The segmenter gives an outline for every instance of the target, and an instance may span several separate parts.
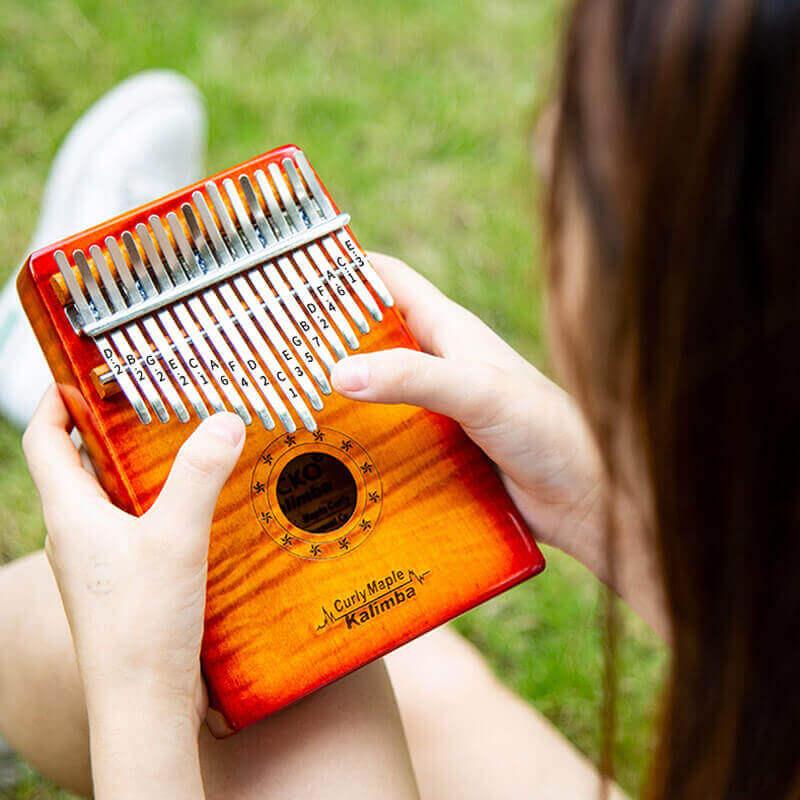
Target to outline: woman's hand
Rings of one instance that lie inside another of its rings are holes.
[[[504,484],[538,539],[571,552],[576,538],[586,538],[587,527],[598,527],[599,466],[592,440],[572,399],[509,346],[474,315],[445,296],[429,282],[398,259],[373,253],[371,259],[390,289],[411,330],[425,352],[402,349],[352,356],[336,365],[331,376],[338,392],[354,399],[421,406],[453,418],[499,467]]]
[[[372,254],[373,262],[393,294],[409,326],[425,352],[401,349],[352,356],[334,366],[332,381],[338,392],[354,399],[388,403],[410,403],[454,418],[497,465],[507,490],[538,539],[571,555],[608,583],[662,635],[668,635],[653,548],[643,539],[640,521],[633,503],[623,496],[614,500],[617,525],[613,575],[607,555],[605,487],[596,445],[573,399],[539,372],[474,315],[452,301],[404,263],[384,255]]]
[[[208,539],[217,497],[240,455],[244,439],[244,425],[234,414],[219,414],[205,421],[178,452],[169,477],[155,505],[139,519],[114,508],[94,476],[85,470],[69,436],[71,421],[55,386],[43,399],[23,439],[26,458],[41,497],[48,534],[45,548],[57,581],[70,626],[86,697],[92,742],[92,758],[96,797],[202,797],[197,751],[197,734],[208,707],[199,662],[204,617]]]

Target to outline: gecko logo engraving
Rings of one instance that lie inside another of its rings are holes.
[[[299,528],[310,533],[318,534],[338,529],[350,519],[355,509],[358,497],[357,485],[351,472],[341,460],[324,452],[309,451],[292,458],[286,465],[278,477],[276,491],[279,507],[290,521]]]
[[[382,512],[383,488],[378,468],[366,450],[351,437],[332,429],[320,428],[312,432],[300,431],[278,437],[261,453],[253,469],[250,488],[252,506],[263,532],[282,548],[300,558],[316,561],[342,557],[360,546],[375,530]]]

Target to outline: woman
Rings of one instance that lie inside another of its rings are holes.
[[[375,257],[427,355],[400,351],[351,357],[333,370],[336,390],[360,400],[416,403],[454,417],[498,465],[511,495],[540,538],[582,560],[664,635],[672,650],[672,665],[649,798],[800,798],[800,701],[795,684],[800,665],[800,537],[798,533],[800,291],[794,262],[800,243],[793,202],[800,191],[800,5],[772,0],[583,0],[574,11],[567,44],[549,202],[551,332],[558,365],[576,403],[476,320],[399,262]],[[195,742],[206,706],[197,661],[202,622],[205,547],[214,501],[241,448],[242,427],[234,417],[220,416],[205,423],[180,453],[160,500],[140,521],[111,508],[68,444],[66,415],[55,391],[46,395],[24,442],[43,501],[49,530],[48,549],[72,631],[78,669],[51,674],[49,687],[30,673],[14,680],[29,717],[54,702],[50,741],[33,743],[22,753],[61,778],[86,787],[84,690],[96,797],[203,797],[219,797],[415,797],[417,779],[422,797],[593,797],[597,787],[588,770],[542,723],[502,692],[455,642],[422,642],[416,672],[401,651],[390,662],[409,749],[380,665],[374,665],[227,743]],[[52,595],[42,588],[25,618],[47,625],[35,650],[41,660],[49,634],[71,656]],[[43,587],[42,562],[28,561],[6,582],[8,599],[26,582]],[[488,730],[495,737],[488,749],[474,746]],[[439,663],[456,675],[425,676]]]

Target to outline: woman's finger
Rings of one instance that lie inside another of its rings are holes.
[[[93,476],[88,474],[83,467],[80,457],[69,435],[72,421],[56,386],[52,385],[43,396],[22,439],[23,449],[31,474],[44,503],[55,496],[83,491],[88,491],[96,495],[104,496],[103,491]]]
[[[466,427],[476,429],[490,425],[502,410],[501,395],[504,373],[492,365],[446,359],[408,349],[395,349],[349,357],[337,363],[331,374],[333,386],[340,393],[352,399],[386,403],[405,403],[426,408],[454,419]]]
[[[392,294],[409,327],[423,350],[434,355],[450,358],[475,358],[503,367],[519,367],[524,361],[514,350],[475,315],[450,299],[425,278],[400,260],[380,253],[370,253],[370,259]]]
[[[180,532],[182,537],[190,537],[182,542],[192,554],[206,554],[208,543],[208,536],[219,493],[236,465],[244,443],[244,424],[236,414],[219,413],[205,420],[181,447],[176,456],[168,478],[157,500],[146,516],[147,521],[155,523],[156,529]]]

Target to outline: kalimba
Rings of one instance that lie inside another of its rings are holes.
[[[141,515],[157,497],[178,447],[204,417],[221,410],[237,412],[248,426],[243,456],[220,499],[212,531],[202,663],[213,710],[208,721],[216,735],[235,732],[542,570],[545,562],[490,463],[453,421],[417,408],[359,403],[332,394],[328,376],[331,366],[349,352],[418,346],[393,305],[392,297],[302,151],[290,144],[30,255],[17,282],[22,301],[103,486],[117,506]]]

